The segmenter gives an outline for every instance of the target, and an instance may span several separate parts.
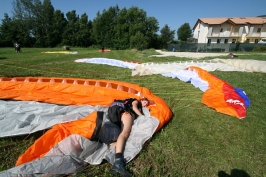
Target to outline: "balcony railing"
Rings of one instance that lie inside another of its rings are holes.
[[[265,39],[266,35],[266,32],[262,32],[260,36],[260,37],[264,37]]]
[[[207,36],[210,37],[230,37],[230,32],[228,31],[224,31],[226,32],[220,32],[222,33],[216,32],[214,32]]]
[[[250,33],[246,36],[249,37],[261,37],[261,33],[255,32],[257,33]]]
[[[210,37],[219,37],[219,33],[215,32],[214,32],[209,35],[207,36]]]
[[[230,36],[230,32],[228,31],[224,31],[226,32],[221,32],[219,36],[220,37],[229,37]]]
[[[238,32],[232,32],[230,36],[233,37],[238,37],[240,33]]]

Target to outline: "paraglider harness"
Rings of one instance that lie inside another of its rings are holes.
[[[108,119],[112,122],[119,126],[120,128],[121,124],[121,117],[124,112],[127,112],[135,119],[139,116],[133,111],[132,106],[132,102],[138,99],[132,98],[126,98],[128,99],[120,100],[114,100],[114,101],[110,106],[108,109]],[[141,103],[139,103],[138,106],[137,106],[141,113],[143,113]]]

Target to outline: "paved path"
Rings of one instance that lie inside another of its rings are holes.
[[[226,56],[230,53],[205,53],[189,52],[165,52],[160,50],[156,50],[156,52],[160,53],[162,55],[150,55],[153,56],[159,57],[172,56],[181,57],[192,58],[196,58],[198,59],[206,57],[213,57]]]

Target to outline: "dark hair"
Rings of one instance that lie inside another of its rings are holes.
[[[150,102],[148,98],[144,97],[143,97],[139,100],[142,101],[147,101],[148,102],[148,106]]]

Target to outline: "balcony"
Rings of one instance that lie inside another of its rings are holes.
[[[261,37],[265,38],[266,36],[266,32],[262,32],[260,36]]]
[[[248,33],[247,37],[261,37],[261,33],[255,32],[251,33]]]
[[[238,32],[232,32],[230,36],[233,37],[239,37],[240,35],[240,33]]]
[[[216,32],[212,32],[214,33],[208,34],[208,37],[219,37],[219,33]]]
[[[225,32],[221,32],[219,36],[220,37],[229,37],[230,35],[230,31],[223,31]]]
[[[214,32],[210,34],[208,34],[208,37],[230,37],[230,32],[228,31],[223,32],[219,33],[221,32]]]

